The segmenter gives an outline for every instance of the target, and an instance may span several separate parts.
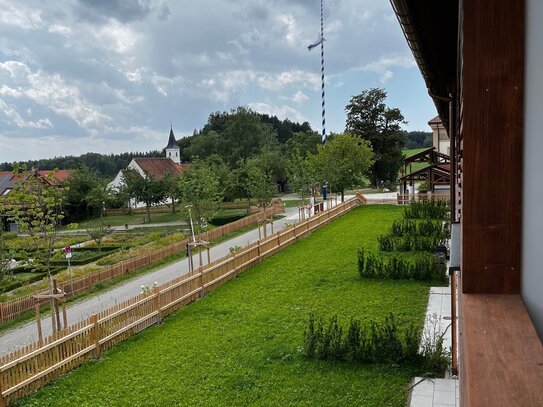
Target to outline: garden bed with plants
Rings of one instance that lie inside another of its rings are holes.
[[[402,208],[384,205],[360,207],[239,276],[195,303],[166,318],[161,325],[144,331],[103,353],[100,360],[88,364],[15,404],[21,406],[107,405],[112,406],[141,405],[289,405],[404,406],[407,400],[407,387],[412,376],[424,373],[424,365],[397,363],[394,357],[387,359],[316,358],[304,350],[307,339],[308,322],[313,314],[327,322],[336,315],[342,325],[352,319],[360,322],[360,326],[370,326],[372,321],[382,327],[389,326],[390,313],[394,315],[394,324],[402,339],[407,331],[412,338],[421,334],[429,288],[427,282],[360,279],[357,273],[357,249],[362,245],[369,251],[377,251],[377,237],[389,230],[393,221],[402,217]],[[413,347],[414,339],[407,342]]]

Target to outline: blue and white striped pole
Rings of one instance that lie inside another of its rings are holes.
[[[322,144],[325,144],[326,140],[325,119],[325,88],[324,65],[324,45],[323,14],[323,0],[321,0],[321,10],[320,8],[321,16],[321,30],[320,34],[321,38],[321,75],[322,107]]]

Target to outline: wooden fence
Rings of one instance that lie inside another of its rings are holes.
[[[397,201],[392,203],[403,204],[408,204],[413,201],[434,200],[441,200],[450,201],[450,194],[445,193],[443,194],[397,194],[397,199],[391,201]]]
[[[153,325],[160,323],[162,319],[184,305],[188,304],[258,263],[359,205],[365,203],[364,196],[358,195],[351,199],[304,221],[282,230],[266,238],[214,262],[196,269],[191,273],[179,277],[153,289],[151,293],[141,294],[81,321],[42,342],[37,342],[4,356],[0,357],[0,407],[4,407],[8,403],[30,394],[65,373],[79,366],[89,359],[99,357],[102,352],[123,340]]]
[[[149,265],[160,261],[176,253],[184,252],[188,239],[186,239],[149,253],[90,273],[82,277],[73,280],[73,292],[69,282],[61,282],[58,287],[68,295],[80,294],[90,289],[98,283],[106,281],[138,270]],[[0,322],[11,320],[23,313],[34,308],[35,301],[31,296],[39,294],[46,294],[46,292],[35,292],[33,294],[6,302],[0,303]],[[262,217],[262,211],[240,219],[236,221],[211,230],[207,233],[206,238],[213,241],[223,236],[249,226],[259,221]],[[276,204],[266,209],[266,216],[272,216],[278,213],[283,213],[285,210],[283,204]]]

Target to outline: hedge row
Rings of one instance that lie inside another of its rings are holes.
[[[446,239],[432,236],[429,237],[425,236],[413,236],[407,235],[399,237],[388,235],[383,235],[378,237],[379,249],[385,252],[397,251],[397,252],[420,251],[433,252],[437,246],[442,246],[446,243]]]
[[[448,365],[448,354],[443,348],[443,339],[432,340],[433,346],[420,346],[421,336],[418,331],[412,323],[403,329],[399,328],[392,313],[381,322],[371,321],[368,326],[361,325],[360,321],[352,318],[346,333],[338,323],[337,316],[332,316],[326,326],[321,319],[311,314],[304,335],[304,352],[307,357],[324,360],[348,361],[363,363],[375,363],[398,364],[419,367],[437,374],[443,373]]]
[[[398,237],[410,235],[411,236],[432,236],[440,238],[449,238],[450,236],[449,223],[438,220],[423,220],[418,222],[414,220],[406,219],[401,220],[394,220],[390,232],[391,235]]]
[[[404,219],[446,219],[447,215],[449,211],[449,206],[448,202],[444,201],[436,200],[426,200],[424,201],[412,201],[409,206],[405,208],[404,215]]]
[[[369,252],[366,254],[363,248],[360,248],[358,252],[358,268],[360,276],[364,278],[377,279],[385,279],[402,280],[411,279],[417,281],[425,281],[437,283],[445,283],[447,280],[445,264],[436,263],[434,256],[430,255],[417,256],[416,258],[409,258],[386,254]]]

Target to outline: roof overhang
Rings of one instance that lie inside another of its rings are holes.
[[[390,0],[408,44],[413,54],[425,81],[430,95],[433,99],[439,115],[443,122],[444,127],[448,128],[449,109],[449,95],[456,92],[456,82],[458,31],[458,0]]]

